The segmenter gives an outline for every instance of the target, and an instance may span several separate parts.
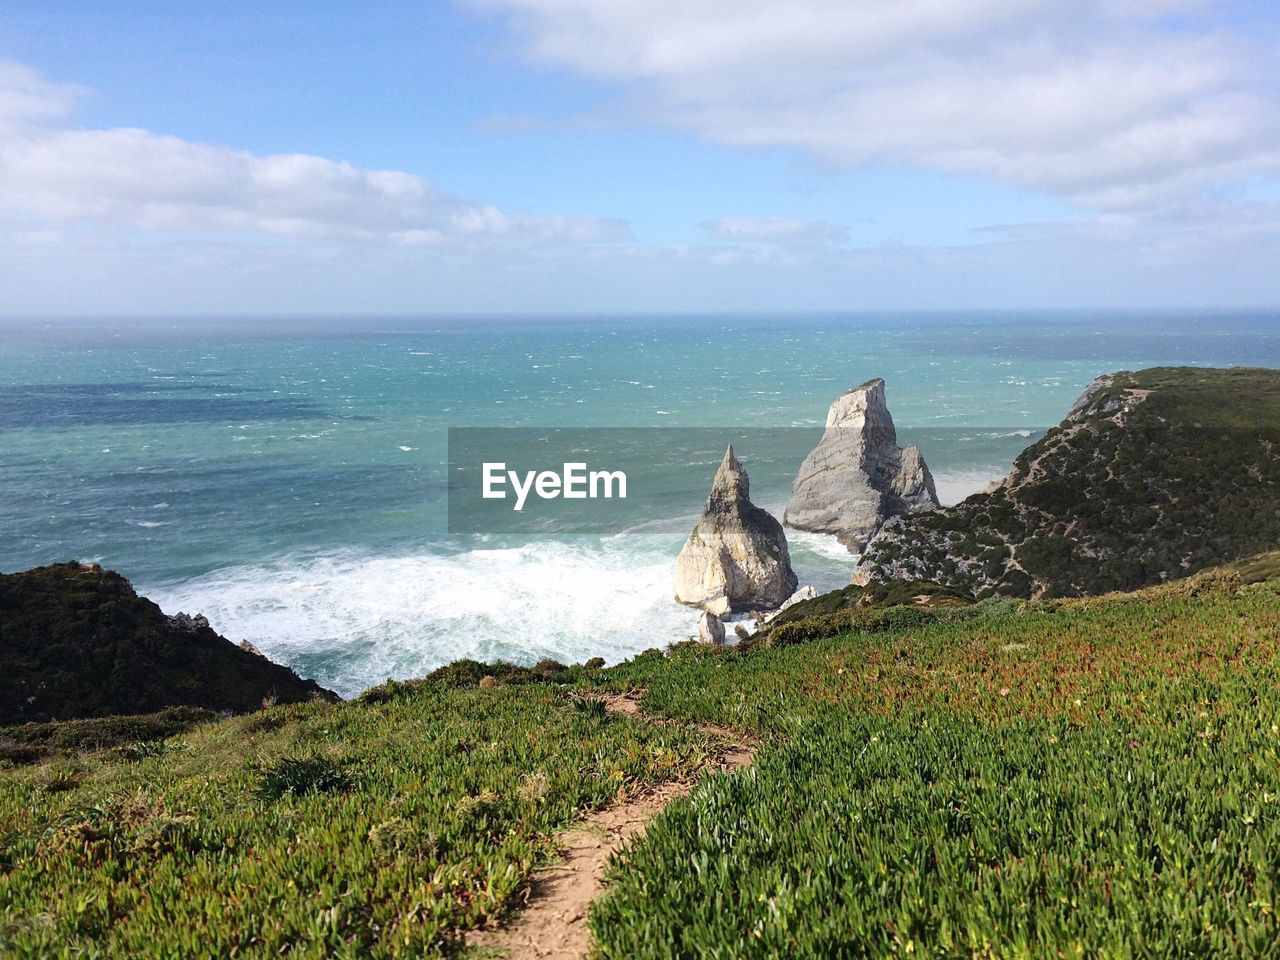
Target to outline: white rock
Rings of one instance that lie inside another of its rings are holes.
[[[817,596],[815,588],[811,585],[805,585],[793,593],[781,606],[778,612],[785,610],[799,602],[806,600],[813,599]]]
[[[796,529],[832,534],[852,552],[861,552],[887,519],[902,514],[938,508],[939,504],[933,480],[917,446],[898,447],[895,427],[885,401],[885,381],[874,379],[841,395],[830,407],[822,439],[800,467],[784,515],[784,524]]]
[[[725,630],[724,625],[720,618],[705,610],[699,618],[697,625],[698,641],[713,645],[719,645],[725,643]]]
[[[701,608],[721,618],[729,613],[762,608],[775,609],[795,591],[798,581],[791,567],[785,533],[775,518],[749,501],[749,477],[730,446],[718,470],[703,515],[689,536],[677,560],[673,591],[677,602]]]
[[[761,622],[766,624],[774,619],[785,610],[798,603],[804,600],[812,599],[817,596],[815,588],[810,585],[805,585],[797,590],[782,604],[774,611],[769,613],[763,617]]]

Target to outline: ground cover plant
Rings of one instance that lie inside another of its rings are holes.
[[[707,758],[712,739],[684,726],[655,724],[605,714],[549,682],[459,687],[440,681],[378,687],[358,703],[300,703],[192,728],[174,738],[0,771],[0,955],[10,957],[295,956],[383,957],[456,953],[459,931],[493,920],[525,885],[532,869],[554,855],[554,834],[581,814],[643,784],[691,775]]]
[[[595,906],[593,923],[603,957],[819,957],[1268,956],[1280,954],[1277,893],[1280,865],[1280,596],[1271,562],[1130,595],[970,609],[972,615],[734,655],[687,647],[668,659],[642,658],[614,673],[614,681],[647,687],[646,708],[658,713],[732,725],[772,741],[747,774],[710,781],[667,809],[614,870],[611,892]]]
[[[461,661],[420,682],[389,683],[348,704],[304,703],[179,728],[177,735],[128,743],[77,732],[52,756],[0,770],[0,956],[430,956],[462,953],[461,931],[490,923],[517,905],[533,868],[553,856],[555,833],[583,811],[655,781],[695,775],[717,748],[709,724],[761,738],[754,768],[709,779],[668,807],[612,868],[610,891],[593,908],[592,925],[602,957],[818,957],[1265,956],[1277,954],[1280,858],[1280,555],[1138,592],[1086,599],[876,608],[842,603],[791,622],[809,641],[715,650],[691,644],[641,655],[616,668],[501,668]],[[644,718],[607,714],[593,695],[643,691]]]

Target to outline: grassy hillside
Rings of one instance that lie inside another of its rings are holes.
[[[68,562],[0,576],[0,724],[148,713],[177,705],[240,712],[261,708],[263,701],[290,703],[316,698],[334,699],[334,694],[255,653],[244,650],[214,632],[201,617],[168,617],[154,603],[137,595],[124,577],[96,566]]]
[[[387,685],[351,703],[306,702],[194,728],[177,738],[0,772],[0,955],[7,957],[101,956],[125,958],[227,956],[360,957],[423,956],[457,951],[456,932],[489,921],[516,896],[532,869],[553,854],[552,835],[579,815],[645,783],[690,775],[707,760],[715,744],[698,732],[612,716],[567,694],[568,686],[524,682],[482,687],[464,672],[465,689],[443,682]]]
[[[1244,581],[1276,573],[1274,559],[1260,568],[1092,600],[980,604],[968,618],[837,637],[734,657],[688,648],[671,661],[639,661],[617,673],[647,687],[646,707],[663,714],[729,724],[774,739],[750,776],[710,783],[664,814],[615,873],[613,891],[598,907],[593,922],[608,957],[1121,956],[1267,956],[1280,941],[1276,915],[1280,860],[1280,586]]]
[[[1280,940],[1280,585],[1280,556],[1131,594],[1044,602],[988,601],[964,607],[907,608],[868,627],[798,644],[719,650],[687,645],[611,669],[486,673],[464,663],[427,682],[389,685],[348,704],[301,704],[197,726],[169,740],[0,770],[0,955],[417,956],[457,953],[459,931],[491,920],[516,901],[530,870],[551,854],[553,833],[580,812],[649,782],[692,775],[717,747],[696,725],[710,722],[763,738],[754,769],[709,780],[670,806],[613,869],[613,889],[592,911],[604,957],[1267,956]],[[651,720],[607,715],[585,695],[640,687]]]
[[[1149,585],[1278,547],[1280,534],[1280,370],[1238,368],[1212,369],[1183,367],[1124,372],[1100,378],[1066,419],[1020,455],[1004,484],[992,493],[976,495],[953,507],[893,521],[867,549],[857,574],[871,580],[927,580],[981,597],[995,594],[1026,597],[1080,596]]]

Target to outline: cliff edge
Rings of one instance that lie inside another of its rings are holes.
[[[981,597],[996,595],[1032,598],[1088,595],[1141,588],[1280,547],[1280,371],[1268,369],[1166,367],[1104,375],[1090,383],[1062,422],[1017,457],[1010,474],[998,485],[951,508],[895,519],[870,543],[853,575],[855,585],[887,580],[926,580]]]
[[[290,703],[316,698],[336,700],[336,695],[257,653],[238,646],[212,630],[202,616],[166,616],[154,602],[138,595],[124,577],[95,565],[63,563],[0,576],[0,724],[149,713],[173,706],[190,706],[221,711],[243,712],[258,709],[266,702]]]

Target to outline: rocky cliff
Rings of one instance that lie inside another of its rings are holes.
[[[732,612],[774,608],[782,604],[796,589],[798,581],[791,567],[785,533],[777,520],[766,511],[750,503],[748,475],[730,445],[715,476],[711,492],[702,516],[683,547],[676,564],[674,591],[677,602],[701,608],[719,617]]]
[[[331,692],[258,654],[242,649],[213,631],[203,617],[167,616],[154,603],[136,594],[125,578],[94,565],[66,563],[0,576],[0,724],[147,713],[175,705],[238,712],[261,708],[264,701],[290,703],[317,697],[337,699]]]
[[[895,428],[885,400],[885,381],[874,379],[841,395],[830,407],[822,440],[800,466],[784,516],[784,524],[799,530],[833,534],[853,552],[860,552],[890,517],[939,507],[932,477],[917,447],[898,448]]]
[[[1276,548],[1280,538],[1280,371],[1257,369],[1155,368],[1102,376],[1090,384],[1062,422],[1018,457],[1009,476],[991,491],[972,496],[956,507],[892,520],[869,546],[853,576],[855,585],[887,580],[927,580],[982,597],[998,594],[1021,597],[1077,596],[1142,587]]]

